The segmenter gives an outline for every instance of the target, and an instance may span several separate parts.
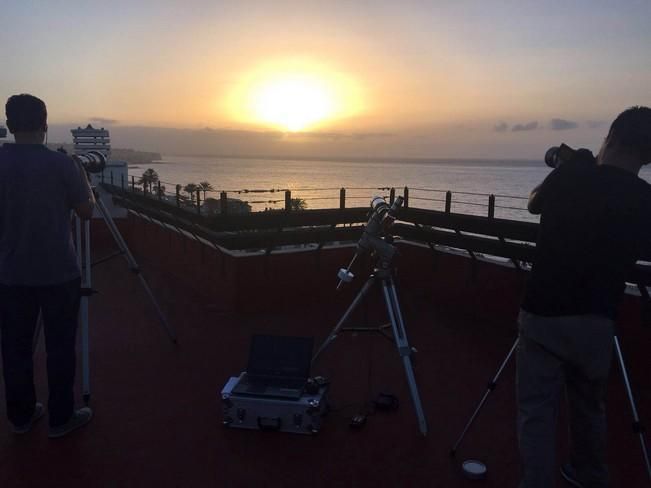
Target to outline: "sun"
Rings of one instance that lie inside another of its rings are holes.
[[[332,90],[321,80],[315,79],[307,75],[285,75],[264,82],[251,94],[252,110],[254,116],[257,120],[281,127],[289,131],[300,131],[327,119],[333,115],[336,105]]]
[[[290,132],[295,132],[319,128],[328,123],[358,114],[362,109],[362,100],[358,84],[339,70],[311,61],[291,59],[283,61],[269,62],[252,69],[237,85],[237,89],[231,94],[229,102],[232,116],[242,123],[260,125]]]

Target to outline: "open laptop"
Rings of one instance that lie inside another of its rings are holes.
[[[309,375],[314,339],[310,337],[295,337],[264,335],[253,335],[251,342],[247,368],[233,390],[233,394],[242,395],[294,399],[300,399]]]

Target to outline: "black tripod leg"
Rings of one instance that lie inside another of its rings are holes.
[[[35,330],[33,338],[32,353],[34,353],[37,347],[42,329],[43,329],[43,324],[42,313],[40,310],[37,319]]]
[[[403,320],[398,301],[397,294],[392,279],[383,280],[383,292],[390,320],[392,325],[398,352],[402,359],[405,370],[413,404],[419,424],[419,430],[424,437],[427,433],[427,424],[421,402],[415,378],[411,361],[411,347],[409,346]]]
[[[467,423],[458,439],[450,451],[450,456],[455,456],[457,450],[467,432],[483,407],[490,393],[494,390],[497,385],[497,382],[503,370],[513,354],[519,342],[519,337],[514,343],[506,357],[503,361],[494,377],[489,383],[487,389],[471,417]]]
[[[128,263],[130,270],[136,274],[155,308],[158,316],[170,339],[173,343],[177,343],[176,333],[167,320],[152,292],[148,284],[142,275],[139,267],[116,226],[109,212],[101,199],[97,195],[96,202],[98,208],[117,245],[124,255]]]
[[[614,335],[614,341],[615,349],[620,368],[624,381],[634,420],[633,425],[633,431],[638,434],[644,459],[646,465],[646,469],[650,480],[651,480],[651,465],[644,437],[644,428],[640,422],[637,410],[624,361],[617,335]]]
[[[312,363],[313,365],[318,357],[336,337],[340,329],[367,293],[372,285],[375,278],[371,277],[366,282],[340,320],[330,334],[315,353],[312,359]]]

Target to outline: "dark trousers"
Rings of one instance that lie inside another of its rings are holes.
[[[565,389],[569,413],[570,461],[576,471],[577,478],[584,486],[594,488],[608,487],[608,471],[606,463],[606,419],[605,400],[607,383],[613,348],[614,325],[611,319],[594,315],[585,315],[554,317],[543,317],[520,311],[520,330],[517,363],[518,431],[520,451],[523,464],[523,478],[520,488],[550,488],[555,486],[556,473],[555,464],[555,444],[556,422],[562,389]]]
[[[76,333],[80,300],[80,278],[58,285],[37,287],[0,285],[0,320],[1,346],[8,418],[13,424],[18,426],[26,424],[33,415],[36,399],[33,377],[33,341],[39,309],[42,313],[47,355],[47,367],[49,394],[48,404],[49,422],[50,426],[57,426],[66,423],[72,415],[74,402],[75,352]]]

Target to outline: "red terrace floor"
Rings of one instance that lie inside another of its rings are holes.
[[[178,332],[179,346],[169,343],[137,279],[129,274],[121,258],[96,267],[93,286],[102,292],[91,300],[91,404],[96,416],[86,428],[62,440],[47,440],[46,422],[42,420],[28,436],[16,437],[0,424],[0,487],[64,486],[135,487],[305,487],[516,487],[519,475],[515,430],[514,364],[510,364],[454,461],[447,453],[515,338],[514,320],[481,317],[487,311],[472,300],[473,311],[449,300],[439,301],[438,287],[470,286],[467,277],[452,276],[444,261],[438,261],[436,273],[425,267],[432,279],[428,289],[416,278],[401,277],[398,289],[411,344],[419,350],[415,360],[416,375],[430,430],[426,439],[419,435],[402,368],[394,345],[378,335],[345,333],[324,354],[313,372],[332,379],[330,395],[333,410],[325,420],[321,432],[313,437],[222,428],[218,393],[228,377],[244,369],[251,333],[267,332],[289,335],[314,335],[319,343],[328,335],[361,284],[361,279],[334,299],[324,291],[324,300],[309,300],[301,285],[291,291],[296,307],[272,306],[263,311],[223,311],[218,298],[207,300],[158,265],[155,251],[144,253],[137,233],[127,230],[127,235],[160,302]],[[637,438],[631,432],[629,411],[619,371],[614,368],[609,401],[609,437],[613,487],[642,487],[647,482]],[[651,349],[651,330],[636,326],[627,328],[622,340],[642,419],[651,422],[651,380],[646,353]],[[364,430],[352,431],[348,426],[350,418],[380,391],[395,393],[401,401],[399,411],[370,416]],[[295,275],[299,286],[304,279],[330,290],[336,268],[347,260],[349,249],[330,255],[326,252],[319,268],[302,269],[307,278]],[[459,460],[477,457],[488,466],[488,479],[481,482],[465,480],[459,472]],[[384,318],[384,307],[377,294],[356,313],[353,323],[373,325]],[[39,398],[46,399],[43,344],[36,352]],[[500,290],[480,269],[473,279]],[[0,416],[4,418],[4,398],[0,396]],[[567,453],[563,443],[558,460]],[[254,304],[257,296],[245,297]]]

